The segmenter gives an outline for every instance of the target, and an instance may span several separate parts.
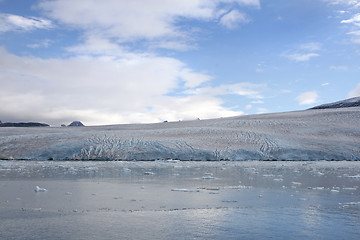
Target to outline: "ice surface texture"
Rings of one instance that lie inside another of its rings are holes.
[[[360,160],[360,107],[352,107],[350,108],[326,109],[317,109],[293,112],[244,116],[218,119],[160,123],[152,124],[135,124],[74,128],[0,128],[0,159],[72,160],[143,160],[166,159],[193,160]]]

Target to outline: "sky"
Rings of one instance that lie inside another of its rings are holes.
[[[145,123],[214,118],[253,114],[303,110],[317,105],[360,96],[360,0],[145,0],[0,0],[0,121],[5,122],[42,122],[57,126],[78,120],[87,125],[98,125],[132,123]]]

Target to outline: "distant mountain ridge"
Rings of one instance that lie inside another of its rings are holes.
[[[323,104],[309,109],[323,109],[340,108],[355,107],[359,107],[360,105],[360,97],[355,97],[353,98],[352,98],[335,102],[326,104]]]
[[[16,123],[10,122],[2,123],[0,120],[0,127],[49,127],[50,125],[42,123],[33,122],[29,122],[25,123],[24,122]]]

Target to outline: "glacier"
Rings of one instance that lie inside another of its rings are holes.
[[[318,109],[279,113],[251,115],[215,119],[144,124],[129,124],[72,128],[57,127],[33,128],[0,128],[0,159],[33,160],[155,160],[159,159],[188,160],[309,160],[360,160],[360,106],[351,107]]]

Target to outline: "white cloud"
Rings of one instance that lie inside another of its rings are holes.
[[[349,98],[355,97],[359,97],[360,95],[360,83],[359,83],[356,88],[351,91],[350,92],[348,95]]]
[[[13,120],[26,121],[40,121],[55,124],[66,123],[73,120],[82,120],[86,125],[137,122],[150,122],[169,120],[222,117],[238,115],[243,113],[223,107],[222,95],[234,94],[253,99],[261,99],[263,86],[249,83],[242,83],[204,88],[213,78],[206,73],[195,71],[181,61],[171,57],[162,57],[139,50],[133,53],[130,46],[138,41],[146,47],[164,48],[180,50],[190,50],[189,43],[193,44],[193,33],[200,31],[191,26],[179,27],[183,20],[192,20],[212,22],[222,22],[223,26],[229,28],[248,21],[247,16],[236,9],[247,7],[260,8],[260,0],[186,0],[178,1],[156,0],[152,1],[142,0],[125,1],[111,0],[98,1],[94,0],[83,1],[79,0],[41,0],[37,6],[51,19],[68,28],[81,31],[83,43],[67,47],[67,58],[42,59],[35,57],[18,57],[0,47],[0,101],[2,105],[0,116],[7,116]],[[17,30],[30,31],[37,29],[46,29],[55,27],[50,20],[6,14],[0,14],[0,32]],[[51,41],[39,41],[26,45],[31,48],[48,47]]]
[[[291,60],[298,62],[302,62],[309,61],[311,58],[321,56],[317,53],[295,53],[293,54],[289,54],[283,55],[286,57]]]
[[[188,69],[183,69],[181,73],[181,76],[182,78],[185,82],[185,87],[192,88],[197,87],[203,83],[211,80],[211,77],[208,75],[200,73],[193,72],[192,70]]]
[[[28,17],[28,18],[17,15],[0,13],[0,32],[14,31],[16,30],[29,31],[37,29],[48,29],[53,27],[52,21],[41,18],[32,17]]]
[[[352,18],[344,20],[341,21],[341,23],[349,24],[350,23],[354,24],[358,26],[360,26],[360,13],[357,14],[352,17]]]
[[[316,91],[308,91],[310,92],[305,92],[299,95],[296,99],[300,105],[306,105],[315,103],[318,99],[318,95]]]
[[[39,121],[57,125],[75,120],[82,120],[86,125],[138,122],[154,122],[164,120],[170,120],[222,117],[231,116],[242,114],[242,111],[232,111],[222,106],[222,100],[214,94],[188,94],[179,92],[181,96],[173,96],[169,94],[183,85],[190,89],[197,87],[212,78],[208,75],[191,70],[182,62],[173,58],[131,53],[125,53],[121,55],[119,50],[118,56],[99,56],[95,57],[85,55],[63,59],[49,59],[45,60],[34,57],[17,57],[0,47],[0,81],[2,86],[0,90],[0,101],[2,105],[0,112],[1,120],[6,121],[6,116],[13,121]],[[251,90],[251,85],[238,85],[232,90],[249,97],[253,94],[259,94]],[[229,86],[219,90],[226,94],[230,94]],[[104,44],[104,48],[112,46]]]
[[[263,84],[256,84],[245,82],[241,82],[241,83],[226,85],[222,85],[218,87],[223,90],[228,94],[236,94],[234,95],[244,96],[253,99],[263,99],[264,97],[263,98],[262,91],[267,87]]]
[[[250,21],[250,19],[245,15],[247,14],[242,13],[237,10],[233,10],[229,12],[222,16],[219,23],[223,26],[229,29],[233,29],[238,27],[240,23],[249,23]]]
[[[327,82],[320,85],[324,87],[329,85],[331,84]]]
[[[188,19],[206,21],[215,21],[231,6],[236,7],[248,6],[258,8],[260,4],[259,0],[191,0],[173,1],[155,0],[151,1],[145,0],[120,1],[116,0],[110,0],[102,1],[90,0],[85,3],[79,0],[57,0],[51,1],[43,0],[37,6],[44,11],[50,17],[58,21],[83,30],[88,33],[95,34],[104,38],[115,38],[122,42],[138,40],[149,40],[153,41],[162,38],[160,42],[154,44],[163,47],[174,47],[179,48],[179,41],[181,49],[191,37],[189,33],[176,24],[183,20]],[[242,16],[237,10],[233,10],[233,12],[228,18],[233,14],[233,22],[240,21]],[[232,20],[228,20],[228,27],[231,21]]]

